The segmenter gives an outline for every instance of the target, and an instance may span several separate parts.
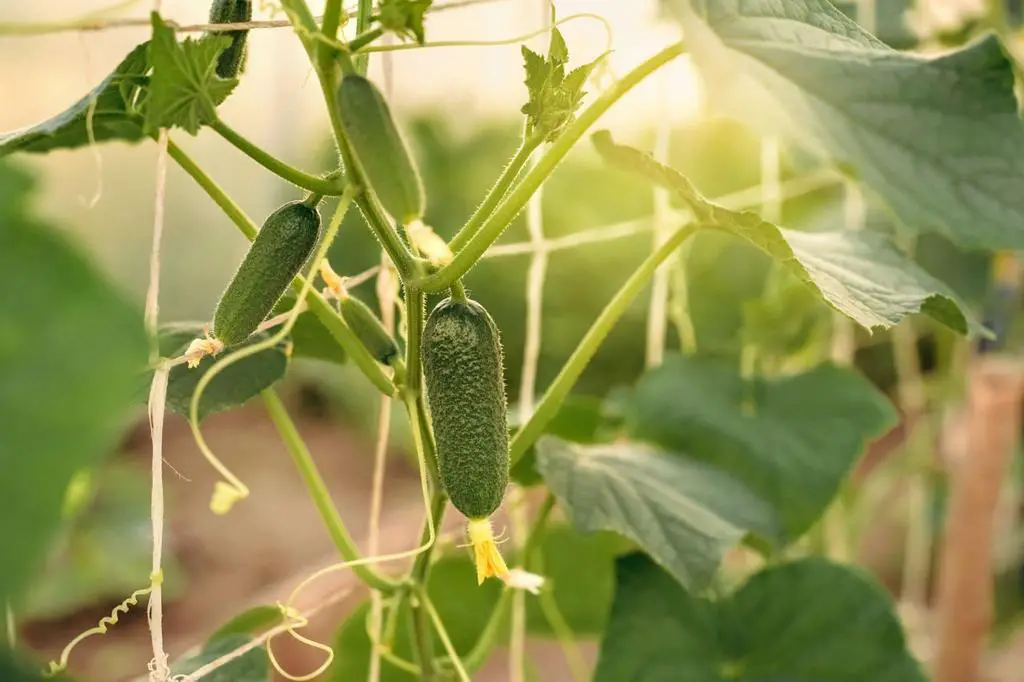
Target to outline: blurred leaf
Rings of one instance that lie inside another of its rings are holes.
[[[119,601],[145,583],[151,567],[150,495],[148,473],[131,464],[113,463],[103,468],[96,493],[85,500],[85,508],[70,519],[65,506],[64,527],[57,542],[53,543],[49,559],[43,569],[33,578],[19,614],[26,619],[55,619],[68,616],[81,609],[106,600]],[[164,556],[164,597],[173,599],[180,584],[181,568],[173,556]]]
[[[135,47],[115,69],[90,93],[63,112],[37,125],[0,135],[0,158],[15,151],[46,152],[54,149],[75,148],[88,144],[90,140],[90,126],[92,138],[97,142],[116,139],[134,143],[143,138],[142,121],[135,107],[140,88],[145,85],[149,64],[147,56],[149,46],[147,42]]]
[[[887,202],[911,230],[941,232],[962,246],[985,248],[1021,248],[1024,244],[1024,196],[1012,179],[1024,175],[1024,137],[1015,96],[1013,66],[993,34],[961,49],[931,58],[897,52],[875,38],[825,0],[801,0],[784,4],[770,0],[676,0],[671,3],[687,37],[687,47],[701,71],[711,100],[726,114],[736,116],[768,134],[782,135],[841,165],[853,167],[864,182]]]
[[[257,646],[203,677],[203,682],[271,682],[270,666],[267,654],[263,646]],[[225,636],[216,636],[207,641],[199,654],[184,660],[176,662],[171,668],[172,675],[187,675],[195,672],[206,665],[250,642],[252,638],[244,634],[234,634]]]
[[[229,636],[242,635],[255,635],[282,622],[282,613],[279,607],[271,605],[261,605],[245,610],[232,618],[219,628],[210,636],[210,640],[214,640]]]
[[[9,293],[0,309],[0,448],[4,474],[0,479],[0,499],[4,500],[4,510],[0,517],[0,537],[4,538],[4,561],[0,562],[0,604],[6,599],[20,605],[25,584],[39,566],[54,532],[58,530],[65,491],[75,472],[93,465],[113,449],[132,401],[138,373],[146,364],[147,348],[140,310],[126,302],[87,260],[57,233],[22,216],[8,216],[0,220],[0,288]]]
[[[762,296],[744,301],[742,308],[743,318],[742,338],[745,346],[756,349],[763,368],[765,360],[782,361],[805,350],[817,360],[822,356],[821,350],[831,337],[832,319],[827,308],[821,306],[818,294],[805,285],[778,262],[770,271]]]
[[[571,395],[563,401],[555,415],[548,423],[543,432],[565,440],[580,443],[590,443],[597,442],[604,419],[604,404],[602,400],[589,396]],[[523,486],[533,486],[542,482],[542,478],[536,468],[536,446],[531,446],[522,457],[511,469],[510,474],[513,480]],[[521,428],[518,410],[510,410],[509,427],[514,432]]]
[[[425,14],[433,3],[433,0],[381,0],[377,10],[378,21],[382,28],[403,37],[416,40],[416,42],[422,44],[425,38],[423,20]]]
[[[725,552],[752,531],[768,540],[777,540],[782,532],[778,519],[772,509],[735,478],[702,462],[694,461],[641,444],[575,445],[545,435],[538,444],[538,469],[576,527],[582,531],[612,530],[634,540],[685,585],[695,588],[704,587],[713,576]]]
[[[892,242],[882,235],[865,230],[809,233],[783,229],[763,220],[756,213],[732,211],[707,201],[682,173],[656,162],[650,155],[628,146],[615,144],[607,130],[593,134],[593,141],[599,153],[608,161],[644,176],[654,183],[672,190],[689,205],[699,226],[725,230],[754,244],[785,266],[835,308],[868,329],[892,327],[909,314],[921,312],[962,334],[984,334],[985,330],[968,314],[968,308],[950,288],[924,271],[898,250]]]
[[[151,16],[154,35],[150,45],[150,61],[153,67],[145,110],[145,131],[152,133],[163,127],[180,127],[194,136],[201,127],[217,120],[216,107],[224,101],[238,83],[238,78],[222,79],[216,75],[218,57],[231,43],[231,37],[213,32],[199,39],[187,38],[181,42],[177,41],[175,32],[154,12]]]
[[[302,357],[343,364],[347,357],[344,350],[333,337],[331,333],[313,313],[307,310],[300,314],[292,330],[290,337],[293,346],[292,351],[292,357]],[[275,306],[271,314],[275,315],[287,312],[295,305],[295,296],[284,296]]]
[[[12,653],[5,645],[0,645],[0,679],[4,682],[72,682],[66,674],[61,674],[51,677],[43,674],[44,665],[35,661],[30,662],[27,658],[19,653]]]
[[[894,426],[897,417],[890,401],[856,372],[824,364],[806,373],[793,376],[744,380],[735,369],[711,360],[670,355],[660,367],[650,370],[637,384],[627,419],[632,435],[712,467],[744,485],[772,507],[772,516],[780,521],[784,540],[796,540],[824,511],[868,441]]]
[[[198,415],[200,420],[214,413],[240,406],[283,377],[288,366],[288,358],[283,347],[278,345],[237,361],[218,373],[206,388],[198,406]],[[168,381],[166,404],[173,412],[188,417],[192,397],[201,378],[217,362],[227,355],[223,353],[216,358],[204,358],[197,368],[189,368],[184,363],[171,369]],[[203,326],[194,324],[176,324],[163,327],[160,332],[160,353],[165,357],[174,357],[182,355],[192,340],[203,335]],[[262,332],[251,336],[248,340],[227,352],[231,352],[264,341],[272,335],[268,332]]]
[[[857,569],[814,558],[771,566],[753,575],[737,592],[715,603],[689,594],[645,556],[638,553],[618,559],[616,593],[608,628],[602,643],[594,682],[766,682],[770,681],[889,682],[925,682],[924,674],[907,649],[905,638],[889,597],[878,584]]]

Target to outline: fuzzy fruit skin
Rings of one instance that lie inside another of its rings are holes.
[[[222,296],[215,312],[213,326],[213,335],[228,347],[247,339],[268,315],[313,251],[320,233],[321,219],[318,210],[301,202],[290,202],[275,210],[264,222],[245,257]]]
[[[398,349],[394,340],[386,331],[380,321],[363,301],[349,294],[340,301],[341,315],[356,336],[375,358],[379,362],[388,365],[398,356]]]
[[[510,464],[506,397],[503,372],[503,356],[499,331],[489,313],[478,303],[471,300],[461,301],[448,298],[437,305],[426,321],[422,336],[421,353],[427,396],[436,443],[441,481],[453,505],[469,519],[482,519],[491,515],[501,504],[508,482]]]
[[[346,74],[337,90],[337,101],[342,127],[353,152],[368,182],[386,211],[403,225],[422,218],[425,210],[425,196],[421,178],[405,142],[396,126],[387,103],[378,88],[366,78],[355,74]]]
[[[230,35],[231,43],[219,56],[216,71],[217,76],[226,79],[235,78],[244,70],[247,51],[247,30],[222,32],[218,35]],[[251,22],[252,18],[252,5],[251,0],[214,0],[210,7],[209,24],[225,24]]]

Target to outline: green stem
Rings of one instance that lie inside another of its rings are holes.
[[[304,189],[326,196],[333,196],[340,195],[343,191],[346,184],[339,179],[329,179],[308,174],[287,164],[273,156],[240,134],[220,119],[216,119],[209,126],[231,144],[268,170],[289,182]]]
[[[548,423],[555,415],[564,400],[603,341],[633,300],[647,283],[662,262],[668,258],[697,228],[691,224],[677,230],[655,251],[651,254],[629,278],[602,311],[537,405],[534,413],[513,438],[510,445],[510,463],[514,466],[541,434]]]
[[[472,267],[522,210],[531,197],[575,144],[603,113],[641,81],[659,68],[685,52],[684,44],[679,42],[664,49],[638,66],[607,90],[582,112],[548,148],[545,153],[484,223],[476,234],[456,254],[452,262],[437,272],[417,279],[411,284],[430,292],[437,292],[449,287],[453,281],[460,278]]]
[[[485,626],[470,652],[463,659],[466,668],[471,672],[475,671],[483,665],[497,640],[497,637],[506,618],[511,605],[513,589],[505,587]],[[538,548],[555,503],[555,497],[549,492],[542,504],[522,550],[522,565],[528,569]]]
[[[357,72],[365,75],[366,69],[365,64],[368,60],[369,52],[358,52],[363,48],[382,36],[384,33],[383,29],[378,27],[364,31],[360,31],[348,44],[349,49],[356,54],[355,61]]]
[[[299,471],[307,490],[312,498],[329,533],[342,558],[348,561],[355,561],[361,558],[359,551],[335,506],[326,485],[317,468],[309,451],[289,415],[285,406],[273,389],[266,389],[261,394],[268,412]],[[361,580],[371,587],[386,593],[394,592],[398,588],[398,584],[388,579],[367,565],[355,565],[351,569]]]
[[[394,384],[333,307],[317,291],[311,290],[305,300],[310,309],[359,368],[375,386],[387,395],[393,395],[395,391]],[[259,228],[210,176],[182,149],[172,140],[168,138],[168,153],[193,179],[228,217],[249,241],[253,241]],[[292,290],[300,293],[304,280],[301,276],[292,281]]]
[[[515,179],[529,159],[542,140],[536,137],[524,137],[519,147],[487,194],[482,202],[466,223],[452,239],[449,243],[449,247],[453,252],[461,250],[477,233],[486,219],[491,216],[500,201],[504,198]]]
[[[456,300],[464,302],[468,299],[463,284],[461,280],[457,280],[450,286],[451,297]]]
[[[327,0],[325,6],[321,27],[321,31],[327,38],[332,39],[336,38],[341,19],[343,13],[342,0]],[[360,0],[360,10],[362,10],[363,0]]]
[[[409,626],[414,657],[419,667],[419,674],[420,682],[434,682],[437,678],[434,664],[432,632],[429,614],[421,603],[414,599],[409,612]]]

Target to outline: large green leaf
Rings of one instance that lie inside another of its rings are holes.
[[[149,59],[153,67],[145,113],[145,128],[148,133],[163,127],[180,127],[194,136],[202,126],[217,120],[216,107],[224,101],[238,83],[238,78],[222,79],[215,74],[219,55],[231,42],[230,36],[212,32],[199,39],[187,38],[179,43],[174,32],[154,11],[152,15],[153,37],[149,53]]]
[[[213,413],[241,406],[283,377],[288,367],[288,357],[283,346],[279,344],[237,361],[220,371],[207,386],[199,402],[198,415],[201,420]],[[178,365],[171,370],[168,380],[166,404],[175,413],[188,416],[193,395],[201,377],[227,354],[223,353],[215,359],[204,358],[198,367],[190,368],[185,364]],[[176,357],[183,354],[192,340],[203,336],[204,330],[202,324],[171,324],[160,330],[160,353],[166,357]],[[266,340],[271,334],[262,331],[226,353],[232,352]]]
[[[147,81],[146,74],[148,70],[148,42],[136,46],[114,70],[91,92],[63,112],[39,124],[0,135],[0,157],[16,151],[45,152],[55,149],[80,147],[89,143],[91,138],[97,142],[116,139],[134,143],[143,138],[142,119],[136,110],[140,89]]]
[[[648,372],[637,384],[628,413],[629,430],[635,436],[711,466],[741,482],[773,508],[787,540],[795,539],[810,527],[828,505],[868,441],[895,425],[896,415],[890,402],[858,373],[826,364],[800,375],[744,380],[732,366],[706,359],[670,355],[661,366]]]
[[[204,682],[270,682],[271,678],[268,655],[262,646],[257,646],[203,677]],[[171,669],[172,675],[187,675],[195,672],[202,667],[243,646],[252,641],[250,636],[243,634],[231,634],[212,638],[207,642],[199,653],[194,656],[178,662]]]
[[[889,598],[881,587],[859,570],[814,558],[769,567],[752,576],[738,591],[717,602],[692,596],[644,555],[637,553],[618,560],[616,596],[600,653],[594,682],[865,682],[924,682],[926,676],[907,650],[905,639]]]
[[[1019,192],[1019,180],[1024,174],[1024,132],[1017,111],[1012,64],[993,35],[953,52],[932,58],[897,52],[872,36],[826,0],[673,0],[671,4],[685,31],[688,50],[702,72],[709,96],[721,111],[741,119],[770,134],[780,134],[852,170],[915,231],[939,231],[963,246],[994,248],[1024,248],[1024,193]]]
[[[576,445],[545,435],[538,443],[538,467],[546,482],[577,527],[582,531],[613,530],[636,542],[685,585],[698,589],[710,581],[726,551],[752,532],[770,541],[781,539],[782,531],[772,507],[731,476],[707,464],[637,443]]]
[[[892,327],[910,314],[921,312],[962,334],[983,334],[985,329],[967,313],[967,307],[947,285],[929,274],[900,252],[887,237],[871,231],[801,232],[780,228],[764,220],[755,213],[730,210],[706,200],[687,178],[677,171],[657,162],[649,155],[631,147],[614,143],[608,131],[600,131],[593,136],[595,147],[604,158],[675,192],[693,211],[696,221],[703,227],[723,230],[749,241],[785,266],[835,308],[868,329]]]
[[[545,426],[543,433],[576,443],[591,443],[600,441],[605,420],[603,401],[595,397],[582,395],[570,395],[563,401],[555,415]],[[535,486],[543,481],[536,467],[536,447],[532,445],[510,470],[510,477],[521,486]],[[518,410],[512,409],[509,416],[509,428],[514,432],[522,427]]]
[[[38,568],[52,536],[59,526],[64,493],[74,473],[96,463],[113,449],[133,400],[138,372],[147,364],[146,341],[140,310],[126,302],[88,261],[56,232],[0,206],[0,290],[6,292],[0,311],[0,388],[0,497],[5,503],[0,519],[0,535],[4,540],[4,559],[0,563],[0,603],[7,599],[20,604],[26,582]],[[0,186],[8,179],[8,168],[0,165]]]

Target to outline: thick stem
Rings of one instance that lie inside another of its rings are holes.
[[[630,277],[601,312],[538,404],[534,413],[516,434],[510,445],[511,462],[514,466],[542,433],[549,421],[554,417],[562,403],[603,341],[633,300],[648,282],[662,262],[669,258],[683,242],[696,231],[696,227],[689,225],[677,230],[655,251],[650,255]]]
[[[268,170],[285,180],[299,187],[324,196],[333,196],[340,195],[344,190],[345,184],[340,178],[340,174],[334,179],[320,177],[308,174],[285,163],[267,152],[243,136],[221,120],[217,119],[209,126],[231,144]]]
[[[449,248],[454,252],[460,250],[475,236],[486,219],[490,217],[499,203],[504,197],[535,149],[539,146],[541,139],[536,137],[529,137],[524,139],[494,184],[490,189],[482,202],[464,225],[449,243]]]
[[[310,309],[354,362],[373,384],[385,394],[393,395],[395,391],[394,384],[336,311],[317,291],[311,290],[305,300]],[[259,228],[210,176],[170,138],[168,144],[168,154],[178,163],[222,210],[248,240],[253,241]],[[304,279],[298,276],[292,283],[292,290],[297,293],[301,291]]]
[[[309,494],[318,510],[331,538],[343,559],[347,561],[355,561],[361,558],[359,551],[335,506],[325,483],[307,447],[289,415],[285,406],[273,389],[266,389],[261,394],[268,412],[298,469]],[[388,579],[366,564],[352,566],[353,572],[370,587],[391,594],[399,585]]]
[[[685,45],[681,41],[664,49],[631,71],[606,91],[578,116],[550,146],[547,151],[483,224],[475,235],[456,254],[452,262],[437,272],[416,280],[412,284],[429,292],[436,292],[450,287],[452,282],[462,277],[483,255],[521,211],[533,194],[550,175],[575,144],[603,113],[641,81],[659,68],[685,52]]]
[[[339,28],[344,10],[342,0],[326,0],[326,2],[320,31],[329,39],[335,39]],[[360,0],[360,15],[362,12],[364,4],[370,4],[364,0]]]

